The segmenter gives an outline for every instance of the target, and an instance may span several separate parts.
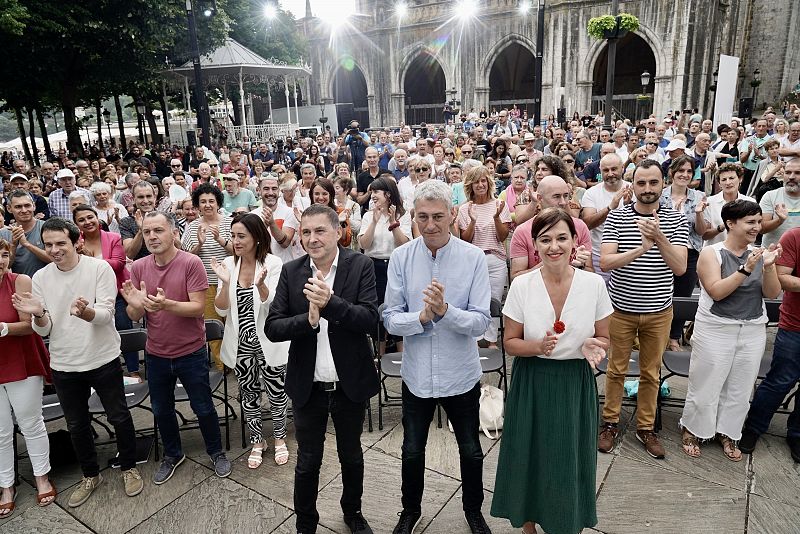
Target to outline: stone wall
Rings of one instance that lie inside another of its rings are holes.
[[[518,11],[518,0],[481,0],[480,16],[466,25],[453,17],[454,1],[418,0],[408,1],[408,15],[399,27],[393,11],[395,3],[384,0],[357,0],[357,17],[351,18],[351,26],[337,25],[335,40],[329,40],[328,27],[319,20],[302,21],[310,41],[313,76],[310,89],[311,102],[333,101],[332,82],[336,69],[350,58],[365,74],[371,125],[396,125],[404,120],[405,99],[404,82],[409,66],[420,53],[430,55],[443,69],[448,96],[462,100],[462,109],[489,106],[489,75],[493,62],[508,44],[516,42],[534,53],[536,38],[536,10],[523,17]],[[669,109],[696,107],[709,113],[713,94],[708,91],[719,53],[742,56],[743,72],[752,72],[754,63],[771,72],[759,89],[759,99],[775,99],[795,84],[800,66],[800,34],[797,30],[800,16],[800,3],[796,0],[634,0],[620,2],[620,12],[629,12],[640,18],[641,26],[637,33],[651,47],[657,62],[651,85],[654,112],[660,114]],[[589,18],[610,12],[610,2],[583,0],[548,0],[546,9],[543,78],[542,116],[555,111],[563,97],[567,109],[583,111],[590,108],[594,68],[606,44],[587,35],[586,26]],[[748,79],[742,84],[749,90]]]

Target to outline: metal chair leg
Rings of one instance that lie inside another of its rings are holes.
[[[371,406],[371,399],[366,400],[366,406],[368,418],[368,432],[372,433],[374,429],[373,426],[373,420]]]

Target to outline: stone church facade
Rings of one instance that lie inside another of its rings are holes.
[[[478,9],[473,18],[465,19],[457,16],[458,1],[408,0],[406,14],[400,22],[394,10],[399,1],[379,0],[356,0],[356,13],[348,23],[316,19],[310,11],[297,23],[309,40],[313,75],[304,93],[307,104],[352,104],[354,114],[372,126],[441,121],[441,108],[446,100],[455,100],[461,110],[518,106],[531,110],[533,83],[533,57],[536,51],[536,6],[524,15],[519,12],[519,0],[477,0]],[[615,107],[626,117],[652,111],[660,115],[671,109],[697,108],[709,115],[714,95],[710,89],[720,53],[740,57],[737,96],[752,96],[753,71],[759,68],[761,81],[755,100],[773,105],[796,85],[800,72],[800,3],[796,0],[621,0],[619,11],[632,13],[640,19],[640,29],[619,41],[615,82]],[[609,13],[611,3],[585,0],[546,0],[544,29],[542,111],[543,118],[563,106],[568,113],[600,110],[605,90],[606,41],[595,40],[585,31],[589,18]],[[651,82],[644,88],[640,80],[643,71],[650,73]]]

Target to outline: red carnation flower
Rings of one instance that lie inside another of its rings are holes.
[[[560,334],[564,332],[566,328],[565,324],[562,321],[558,320],[553,324],[553,329],[556,334]]]

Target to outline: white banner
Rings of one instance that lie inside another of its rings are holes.
[[[720,55],[717,83],[717,88],[715,93],[714,120],[714,128],[723,123],[729,124],[733,114],[737,89],[739,57],[724,55]]]

